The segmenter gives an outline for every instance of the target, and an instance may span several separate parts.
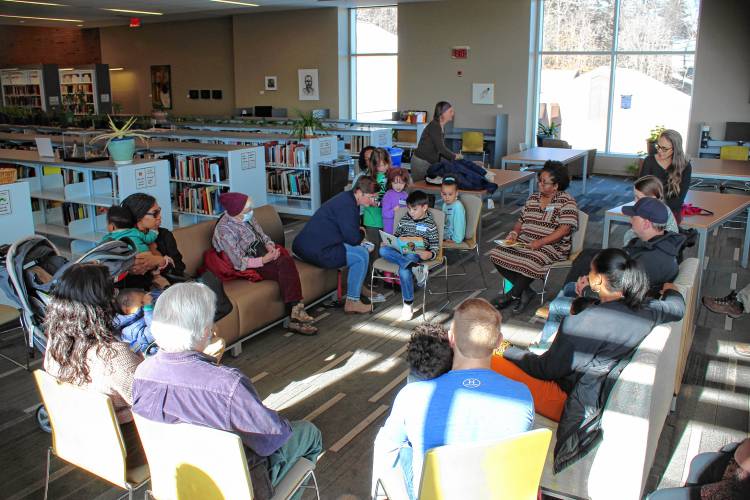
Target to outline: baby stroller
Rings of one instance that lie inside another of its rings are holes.
[[[134,262],[136,251],[134,247],[123,241],[108,241],[97,246],[72,262],[62,256],[54,245],[47,238],[35,235],[21,239],[10,246],[4,246],[0,251],[0,288],[16,305],[20,312],[21,323],[25,333],[24,338],[26,358],[25,367],[28,371],[30,359],[34,357],[37,349],[43,356],[46,348],[46,337],[43,328],[46,309],[50,301],[52,291],[66,269],[76,263],[96,262],[107,266],[115,283],[124,278]],[[42,405],[37,410],[37,418],[41,427],[49,432],[49,425]]]

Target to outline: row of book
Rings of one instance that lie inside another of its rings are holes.
[[[7,96],[41,96],[39,85],[4,85],[3,89],[3,93]]]
[[[350,139],[350,146],[349,151],[353,154],[358,154],[364,148],[370,145],[371,141],[370,142],[370,137],[366,136],[352,136]]]
[[[43,176],[57,175],[61,175],[63,180],[63,184],[66,185],[84,182],[84,176],[83,172],[71,169],[49,166],[43,166]],[[107,175],[106,171],[104,174]]]
[[[219,201],[219,195],[228,189],[216,186],[198,187],[177,189],[172,193],[178,211],[207,215],[220,215],[224,210]]]
[[[195,155],[174,154],[169,157],[171,168],[171,176],[176,179],[183,180],[205,182],[225,182],[228,176],[225,158]]]
[[[282,170],[269,170],[267,173],[267,191],[271,193],[302,197],[309,196],[310,192],[310,177],[309,172],[305,172]]]
[[[285,143],[281,144],[276,141],[264,143],[265,153],[266,165],[273,166],[281,166],[299,168],[307,168],[308,163],[307,152],[307,146],[296,142]]]
[[[64,224],[67,225],[71,222],[77,220],[85,219],[89,217],[89,209],[92,207],[78,203],[64,202],[61,206]]]

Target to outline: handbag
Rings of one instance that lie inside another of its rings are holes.
[[[702,216],[711,216],[715,214],[711,211],[688,203],[684,203],[681,208],[681,213],[682,217],[699,215]]]

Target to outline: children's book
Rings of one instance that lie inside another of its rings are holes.
[[[380,235],[383,242],[395,249],[400,251],[403,254],[412,254],[426,250],[424,239],[421,237],[409,237],[407,236],[397,237],[380,230]]]

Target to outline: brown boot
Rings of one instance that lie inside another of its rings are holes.
[[[743,357],[750,358],[750,344],[736,344],[734,347],[735,352],[739,355]]]
[[[304,323],[309,323],[313,322],[315,318],[314,318],[307,313],[303,303],[298,303],[292,308],[290,316],[292,320]]]
[[[359,300],[355,301],[353,300],[347,299],[343,310],[347,313],[351,313],[364,314],[372,312],[372,306],[365,304]]]
[[[703,296],[702,301],[703,305],[711,311],[715,313],[728,315],[731,318],[737,318],[744,313],[744,305],[737,300],[736,292],[733,291],[725,297],[713,297]]]

